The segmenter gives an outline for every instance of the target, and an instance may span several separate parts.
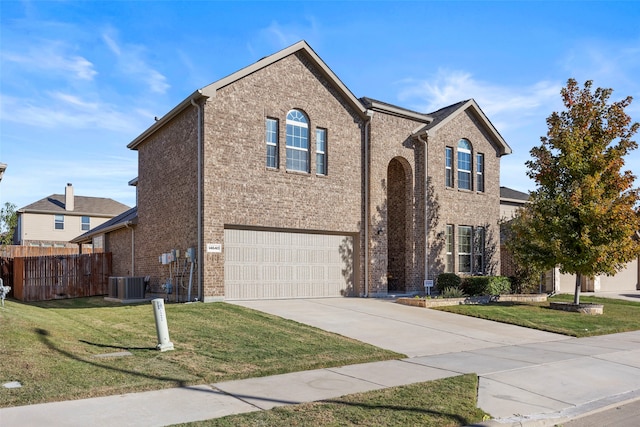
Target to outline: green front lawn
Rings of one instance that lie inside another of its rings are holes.
[[[174,351],[160,352],[156,350],[157,338],[152,304],[126,305],[105,302],[103,298],[96,297],[25,304],[10,300],[0,310],[0,384],[19,380],[23,387],[12,389],[0,387],[0,408],[45,402],[76,399],[196,384],[207,384],[221,381],[400,358],[405,356],[285,319],[225,303],[165,305],[170,337],[175,347]],[[129,350],[132,356],[98,357]]]
[[[589,315],[550,309],[549,302],[541,303],[495,303],[484,305],[464,305],[441,307],[436,309],[450,312],[492,320],[576,337],[580,337],[609,334],[636,330],[640,330],[640,302],[584,296],[580,298],[580,303],[596,303],[605,305],[603,315]],[[573,302],[573,295],[556,295],[548,301]]]
[[[478,408],[476,399],[478,380],[476,375],[469,374],[462,376],[350,395],[335,399],[289,406],[278,407],[268,411],[259,411],[200,422],[187,424],[189,426],[225,427],[274,426],[426,426],[441,427],[470,425],[488,419],[488,415]]]

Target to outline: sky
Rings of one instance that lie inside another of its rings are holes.
[[[501,160],[501,185],[526,192],[536,187],[525,175],[530,151],[547,132],[546,119],[553,111],[563,110],[559,92],[569,78],[614,90],[612,102],[632,95],[635,99],[627,111],[635,122],[640,120],[640,1],[445,1],[254,2],[236,1],[25,1],[0,0],[0,162],[9,165],[0,184],[0,204],[13,203],[18,209],[53,194],[63,194],[66,183],[73,183],[75,195],[111,198],[129,206],[135,206],[135,189],[127,184],[137,176],[137,153],[125,146],[194,91],[301,40],[305,40],[357,98],[368,97],[426,114],[462,100],[474,98],[514,152]],[[640,175],[640,149],[627,156],[625,168]]]

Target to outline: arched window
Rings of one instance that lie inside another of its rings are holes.
[[[292,110],[287,114],[286,121],[286,164],[287,170],[292,170],[296,171],[309,172],[309,151],[308,120],[305,114],[298,110]]]
[[[464,138],[458,141],[457,154],[458,184],[458,189],[471,190],[472,188],[472,181],[471,177],[472,173],[472,151],[470,142]]]

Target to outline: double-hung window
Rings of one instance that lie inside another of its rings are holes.
[[[472,253],[472,227],[468,226],[458,226],[458,272],[463,273],[471,273],[472,271],[471,261]]]
[[[485,272],[484,260],[485,240],[485,227],[475,227],[474,231],[473,254],[474,263],[473,264],[473,273],[479,275],[483,275]]]
[[[481,152],[476,155],[476,191],[480,192],[484,192],[484,156]]]
[[[278,168],[279,161],[278,160],[278,119],[266,118],[266,131],[265,135],[266,147],[266,166],[269,168]]]
[[[82,231],[86,231],[90,230],[90,217],[88,216],[82,216],[81,219],[81,229]]]
[[[316,173],[320,175],[327,175],[327,129],[317,128],[316,131]]]
[[[446,253],[445,268],[445,272],[450,273],[454,273],[454,267],[453,248],[454,242],[453,229],[453,225],[447,224],[446,227],[445,241]]]
[[[292,110],[287,114],[286,123],[286,164],[287,170],[309,172],[309,148],[308,125],[308,120],[304,113],[298,110]]]
[[[445,183],[446,187],[451,188],[453,187],[453,147],[445,147]]]
[[[461,139],[458,144],[457,150],[458,186],[459,189],[468,190],[472,190],[472,158],[471,145],[469,141],[465,139]]]
[[[64,215],[55,215],[54,218],[54,226],[55,230],[63,230],[64,228]]]

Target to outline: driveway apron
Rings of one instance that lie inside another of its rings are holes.
[[[318,299],[242,301],[232,303],[303,323],[406,355],[402,362],[418,367],[434,369],[446,376],[468,373],[479,374],[478,406],[497,419],[498,424],[520,425],[532,422],[536,425],[551,425],[622,402],[640,398],[640,331],[587,338],[576,338],[434,310],[401,305],[385,299],[341,298]],[[401,384],[403,375],[397,370],[393,374]],[[421,381],[408,375],[404,383]],[[388,369],[399,369],[396,365],[390,364]]]

